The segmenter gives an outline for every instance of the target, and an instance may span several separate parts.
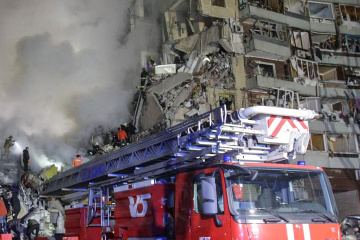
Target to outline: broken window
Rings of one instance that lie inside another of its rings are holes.
[[[264,76],[274,77],[276,76],[275,65],[275,64],[260,62],[258,66],[259,70],[259,73]]]
[[[346,48],[347,52],[356,52],[356,53],[360,52],[360,36],[349,35],[345,35],[345,39]]]
[[[350,120],[350,107],[348,101],[344,99],[339,99],[330,98],[326,99],[322,99],[322,112],[325,119],[332,122],[338,122],[341,120],[348,124],[349,124]]]
[[[284,9],[284,1],[274,0],[239,0],[239,6],[242,7],[248,2],[249,3],[256,6],[261,7],[265,7],[270,10],[277,11],[283,11]]]
[[[347,5],[341,4],[340,5],[339,4],[340,8],[341,17],[343,20],[344,21],[348,21],[359,22],[360,20],[360,6]]]
[[[257,20],[254,24],[253,28],[249,30],[254,34],[255,34],[283,41],[287,41],[288,37],[287,36],[287,29],[285,25],[269,22],[267,21]]]
[[[313,110],[318,113],[321,112],[321,107],[320,98],[318,97],[306,97],[301,103],[302,108],[307,108],[305,109]]]
[[[327,138],[328,150],[331,152],[337,153],[342,152],[356,152],[355,139],[353,134],[341,134],[327,133]]]
[[[220,93],[219,95],[219,99],[220,107],[225,105],[227,110],[235,110],[234,100],[234,96],[233,95]]]
[[[318,64],[314,61],[312,61],[295,57],[290,59],[293,72],[293,76],[296,77],[315,79],[319,77],[318,66]]]
[[[319,151],[325,151],[324,145],[324,141],[323,134],[317,134],[311,133],[311,136],[307,150]]]
[[[291,45],[297,48],[297,49],[308,50],[310,49],[310,42],[309,33],[298,30],[291,30],[290,33],[291,41]]]
[[[312,37],[312,42],[313,44],[321,49],[334,50],[335,50],[336,46],[336,37],[335,35],[323,34],[312,34],[311,39]]]
[[[298,14],[303,15],[305,15],[305,2],[300,0],[284,0],[284,9],[287,11]]]
[[[360,86],[360,68],[346,67],[345,69],[345,73],[347,84],[350,86]]]
[[[332,19],[334,18],[332,4],[327,3],[313,2],[309,1],[309,13],[310,17],[314,18],[325,19]]]
[[[211,0],[211,3],[213,6],[226,7],[225,2],[225,0]]]
[[[272,63],[257,61],[250,61],[249,64],[249,66],[253,68],[253,72],[255,75],[259,75],[271,77],[276,77],[276,70],[275,65],[276,64]]]

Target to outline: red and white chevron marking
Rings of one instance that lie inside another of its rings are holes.
[[[269,137],[276,137],[282,130],[282,132],[287,131],[289,132],[294,130],[295,129],[300,132],[308,131],[308,124],[302,120],[298,118],[294,118],[277,116],[271,115],[267,121],[268,132],[271,133]]]

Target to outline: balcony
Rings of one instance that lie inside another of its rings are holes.
[[[356,67],[360,66],[360,54],[352,53],[341,52],[337,52],[330,50],[320,49],[322,58],[321,59],[317,58],[317,62],[322,64],[339,65],[351,67]]]
[[[283,60],[285,60],[292,56],[291,55],[290,46],[288,42],[275,39],[255,34],[251,34],[253,35],[249,38],[246,38],[246,42],[245,46],[246,50],[246,54],[247,54],[259,51],[262,52],[273,54],[280,56],[278,59],[283,56]]]
[[[247,79],[247,87],[245,87],[249,90],[254,89],[259,89],[266,90],[276,88],[291,90],[298,93],[303,96],[316,96],[316,87],[312,86],[305,86],[301,84],[295,82],[284,80],[282,80],[278,78],[266,76],[258,75],[251,77]]]
[[[251,5],[249,3],[243,6],[245,7],[240,11],[239,15],[240,19],[250,17],[266,19],[289,25],[296,28],[305,30],[309,31],[310,29],[310,22],[308,17],[302,15],[289,12],[285,11],[285,14],[279,12],[271,11],[267,10],[267,9]]]
[[[302,84],[287,80],[282,79],[275,77],[259,75],[254,75],[247,78],[246,87],[247,90],[259,89],[260,90],[267,90],[276,88],[279,89],[285,89],[293,91],[298,93],[302,96],[330,98],[360,98],[360,90],[354,89],[335,88],[327,87],[318,87],[318,91],[316,86],[307,86]]]

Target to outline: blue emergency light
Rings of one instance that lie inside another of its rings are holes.
[[[305,166],[305,164],[306,166],[305,161],[298,161],[297,164],[303,166]]]
[[[231,162],[231,157],[232,159],[231,155],[224,155],[223,159],[225,163],[226,162]]]

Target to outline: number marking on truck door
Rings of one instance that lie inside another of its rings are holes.
[[[128,197],[130,202],[129,206],[131,217],[144,217],[146,214],[148,207],[148,205],[146,199],[150,199],[151,198],[151,194],[149,193],[145,194],[139,195],[136,196],[136,202],[135,202],[133,197],[131,196]],[[140,213],[138,210],[138,205],[141,204],[142,204],[142,210]]]

